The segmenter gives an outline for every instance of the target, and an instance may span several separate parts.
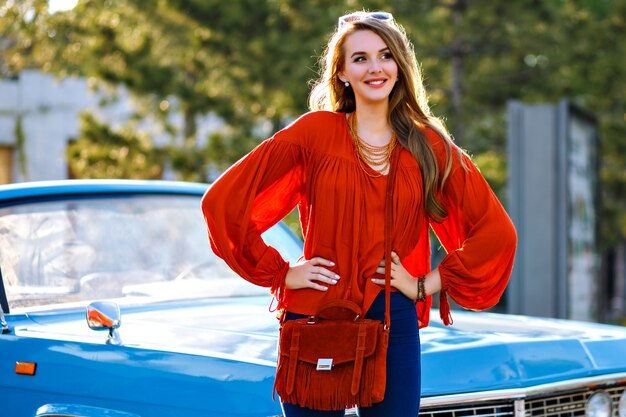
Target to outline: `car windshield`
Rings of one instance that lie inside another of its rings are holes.
[[[112,195],[37,202],[0,208],[0,265],[9,303],[12,308],[113,298],[149,297],[160,300],[269,294],[268,290],[251,284],[240,278],[219,258],[214,255],[209,246],[206,229],[200,208],[200,196],[160,195]],[[294,262],[302,253],[301,243],[282,223],[263,234],[264,241],[280,250],[287,261]]]

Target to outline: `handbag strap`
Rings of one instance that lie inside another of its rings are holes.
[[[384,326],[387,331],[390,327],[390,302],[391,258],[391,236],[393,229],[393,196],[395,180],[398,164],[401,149],[396,148],[392,153],[390,161],[390,166],[387,181],[385,207],[384,241],[385,277],[385,311]]]
[[[294,326],[290,346],[289,359],[287,373],[286,390],[287,394],[292,394],[294,390],[298,362],[300,338],[300,326]]]
[[[335,319],[339,318],[350,319],[355,319],[361,317],[362,313],[361,308],[354,302],[350,300],[344,299],[336,299],[328,302],[324,304],[319,308],[317,313],[313,317],[316,322],[319,318],[328,318]],[[335,314],[328,314],[329,310],[337,310],[343,312],[342,317],[338,317],[337,311],[335,311]],[[350,316],[349,313],[353,313]]]
[[[364,359],[366,347],[366,343],[367,331],[365,323],[362,320],[359,325],[359,330],[357,340],[356,354],[351,387],[351,395],[356,396],[359,391],[359,388],[361,384],[361,378],[363,371]]]

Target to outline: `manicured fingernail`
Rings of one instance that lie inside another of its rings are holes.
[[[334,266],[336,264],[332,261],[329,261],[330,266]]]
[[[335,277],[334,275],[335,279],[339,280],[337,279],[340,279],[340,276],[336,274],[335,273]]]

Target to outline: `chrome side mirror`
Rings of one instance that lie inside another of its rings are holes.
[[[90,329],[99,331],[108,330],[109,332],[106,342],[108,344],[121,344],[121,339],[117,330],[121,325],[121,312],[118,304],[108,301],[98,301],[88,304],[86,311],[86,317],[87,323]]]

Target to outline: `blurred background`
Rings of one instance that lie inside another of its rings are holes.
[[[0,0],[0,183],[71,178],[132,178],[210,181],[242,155],[305,111],[311,80],[317,77],[317,60],[340,15],[356,10],[387,10],[405,27],[420,60],[434,113],[444,118],[457,143],[468,151],[511,214],[521,236],[518,260],[507,295],[498,308],[506,312],[626,323],[626,0],[389,0],[385,1],[311,0]],[[297,217],[286,219],[297,230]]]

